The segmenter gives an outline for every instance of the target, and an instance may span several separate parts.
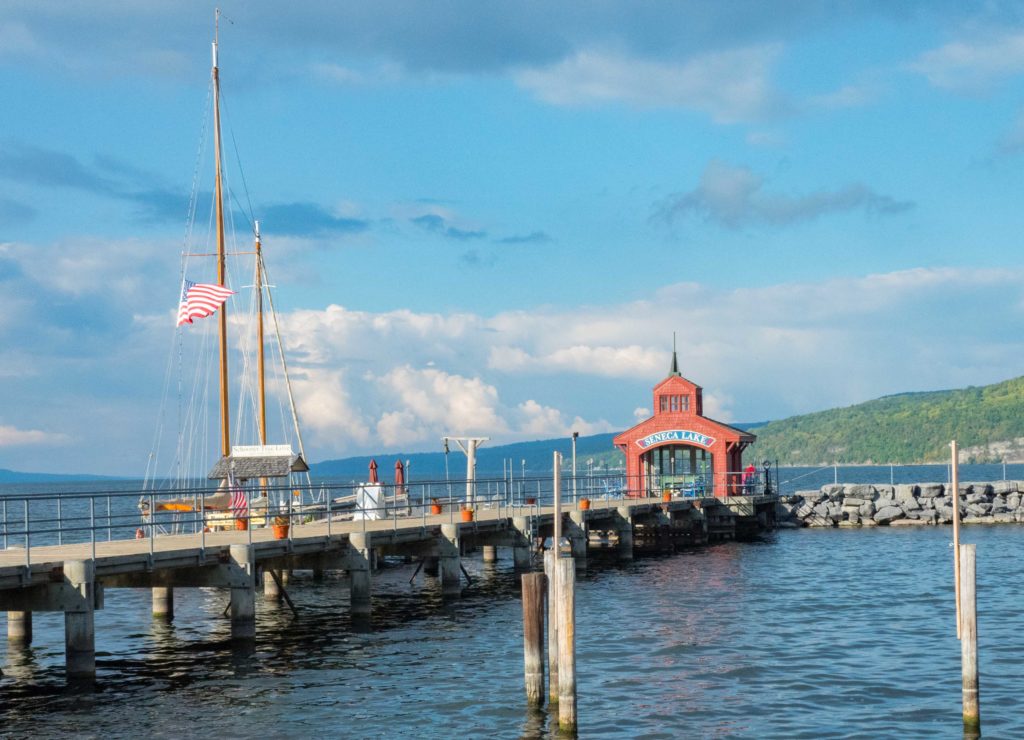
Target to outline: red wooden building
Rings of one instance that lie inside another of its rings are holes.
[[[743,491],[742,451],[756,440],[755,435],[703,416],[702,388],[681,375],[674,349],[669,376],[653,388],[653,416],[615,437],[613,441],[625,454],[629,496],[657,496],[666,488],[683,495],[710,496],[740,495]]]

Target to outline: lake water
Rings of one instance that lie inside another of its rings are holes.
[[[577,663],[580,737],[905,738],[960,738],[960,647],[955,635],[950,527],[780,531],[754,543],[727,543],[621,565],[593,557],[577,591]],[[550,717],[524,707],[519,583],[507,559],[494,566],[467,559],[474,583],[455,604],[442,601],[438,581],[420,574],[410,586],[413,567],[393,563],[374,577],[374,613],[369,627],[349,621],[347,584],[341,576],[317,583],[300,573],[289,588],[301,615],[257,597],[257,641],[249,653],[230,646],[225,591],[179,589],[173,626],[151,620],[149,591],[111,589],[96,616],[98,679],[93,689],[68,689],[63,678],[63,615],[35,614],[35,643],[27,652],[0,645],[0,736],[113,736],[552,737]],[[1024,526],[964,527],[963,541],[978,543],[978,594],[982,724],[986,737],[1024,737],[1024,716],[1019,707],[1024,606],[1019,591]]]

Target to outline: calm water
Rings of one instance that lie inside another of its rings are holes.
[[[865,737],[960,737],[960,651],[955,637],[950,528],[782,531],[753,544],[724,544],[620,566],[593,558],[577,592],[579,715],[581,737]],[[97,613],[98,680],[95,690],[68,690],[63,681],[62,615],[36,614],[34,647],[23,653],[0,644],[0,736],[165,736],[549,737],[549,717],[526,711],[522,681],[521,614],[517,581],[506,560],[493,567],[468,560],[475,583],[456,604],[443,603],[436,580],[419,576],[411,586],[412,566],[392,565],[375,577],[374,615],[369,628],[349,622],[344,578],[315,583],[300,575],[289,589],[301,612],[295,620],[286,608],[258,600],[258,636],[253,653],[234,652],[228,643],[229,623],[221,616],[228,594],[214,590],[178,590],[176,622],[170,627],[150,620],[148,591],[107,590],[107,608]],[[1020,657],[1024,649],[1019,554],[1024,543],[1024,526],[965,527],[963,541],[978,543],[980,660],[983,728],[989,737],[1024,737],[1024,715],[1019,711]]]

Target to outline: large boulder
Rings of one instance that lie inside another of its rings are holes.
[[[1016,521],[1014,513],[1008,512],[999,512],[1001,513],[991,515],[991,521],[995,523],[1012,523]]]
[[[1011,494],[1019,491],[1019,489],[1016,481],[1003,480],[1005,481],[997,481],[992,484],[993,490],[994,493]]]
[[[887,524],[896,519],[904,518],[904,512],[902,508],[898,506],[893,505],[880,508],[873,516],[874,521],[879,524]]]
[[[849,507],[856,508],[870,501],[870,499],[866,499],[849,496],[846,496],[843,501],[843,507]]]
[[[888,484],[877,484],[874,486],[878,493],[880,498],[895,498],[895,486]]]
[[[822,498],[819,499],[819,501],[827,498],[833,500],[843,495],[844,491],[844,484],[826,484],[821,487],[819,494]]]
[[[868,484],[852,484],[845,487],[845,493],[847,497],[869,500],[874,500],[878,498],[878,491],[876,487]]]
[[[992,496],[994,492],[992,484],[985,482],[975,482],[970,484],[972,489],[973,493],[980,493],[988,496]]]
[[[895,499],[901,502],[907,500],[911,500],[916,499],[920,488],[915,484],[899,484],[895,486]]]
[[[1009,508],[1014,509],[1018,508],[1021,502],[1021,494],[1017,492],[1010,492],[1006,497],[1006,504]]]
[[[867,518],[872,518],[876,510],[876,506],[873,501],[869,501],[862,504],[859,508],[859,512],[862,517]]]
[[[940,483],[924,483],[919,485],[919,497],[924,498],[931,498],[944,495],[944,485]]]
[[[976,503],[970,503],[966,505],[967,514],[979,517],[985,517],[991,512],[992,506],[990,503],[984,502],[980,502]]]
[[[972,492],[963,497],[967,504],[972,504],[988,502],[990,497],[985,494],[980,492]]]
[[[915,511],[920,511],[922,507],[917,499],[913,498],[908,498],[910,499],[899,500],[898,503],[908,514]]]

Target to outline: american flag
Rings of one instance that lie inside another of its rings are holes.
[[[185,279],[183,283],[182,292],[177,321],[177,326],[193,323],[193,319],[211,316],[224,302],[234,292],[219,284],[203,284]]]
[[[237,482],[233,477],[229,477],[229,486],[231,493],[230,510],[237,516],[244,515],[248,507],[248,499],[245,491]]]

